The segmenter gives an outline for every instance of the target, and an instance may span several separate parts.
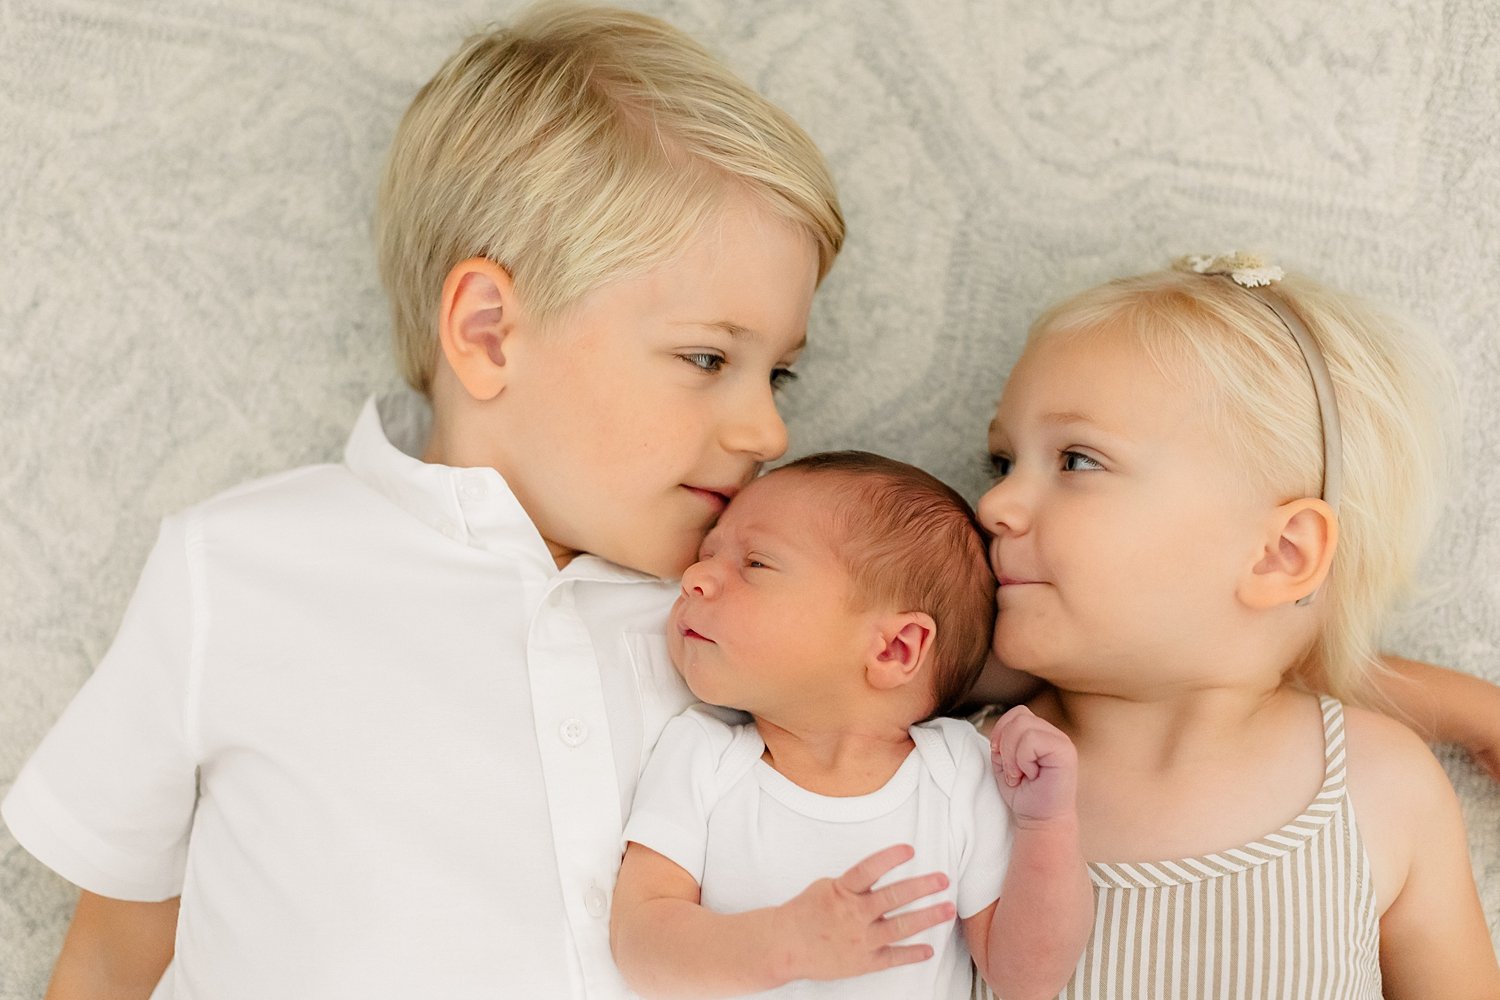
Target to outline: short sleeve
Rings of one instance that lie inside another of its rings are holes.
[[[969,918],[999,898],[1010,856],[1013,837],[1011,818],[993,778],[990,762],[988,742],[969,723],[958,720],[946,720],[945,736],[954,755],[957,772],[952,800],[954,828],[960,837],[959,866],[956,903],[960,917]]]
[[[684,869],[701,885],[704,871],[709,817],[718,799],[716,775],[720,759],[733,740],[733,729],[700,709],[692,708],[668,721],[642,773],[624,835],[626,842],[633,841],[663,855]]]
[[[159,901],[180,894],[196,794],[196,762],[188,744],[187,711],[194,612],[188,521],[181,517],[165,520],[110,649],[19,774],[0,810],[14,838],[40,861],[81,888],[100,895],[133,901]]]

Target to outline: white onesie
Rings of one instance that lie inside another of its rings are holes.
[[[669,858],[699,881],[703,906],[718,912],[735,912],[784,903],[820,878],[838,876],[870,854],[896,844],[912,844],[916,856],[884,877],[882,883],[935,871],[947,873],[951,884],[945,892],[916,902],[915,907],[951,900],[962,918],[974,915],[998,898],[1010,851],[1011,823],[991,773],[988,742],[967,722],[943,718],[919,724],[909,730],[916,747],[886,785],[871,794],[831,798],[799,787],[761,760],[764,746],[753,723],[729,724],[704,707],[693,707],[668,723],[642,775],[624,836]],[[822,982],[798,981],[760,996],[791,997],[969,997],[970,959],[957,921],[931,929],[902,943],[929,943],[935,952],[930,960],[850,979]]]

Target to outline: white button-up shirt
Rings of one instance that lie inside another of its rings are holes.
[[[112,648],[21,773],[4,804],[4,818],[22,845],[69,880],[97,894],[140,901],[182,896],[175,956],[157,997],[611,997],[627,993],[609,955],[607,925],[623,825],[641,766],[664,723],[692,700],[668,661],[662,630],[676,586],[582,555],[560,571],[507,485],[494,470],[441,467],[418,462],[424,403],[403,397],[366,405],[341,465],[308,467],[240,487],[166,520]]]

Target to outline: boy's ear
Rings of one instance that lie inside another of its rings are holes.
[[[931,616],[922,612],[905,612],[886,616],[881,620],[872,645],[872,654],[866,664],[866,676],[871,685],[880,690],[889,690],[903,686],[918,677],[934,641],[936,629],[935,623]]]
[[[1261,550],[1255,563],[1240,582],[1236,595],[1244,605],[1259,610],[1295,603],[1315,593],[1328,576],[1339,536],[1337,517],[1327,503],[1320,499],[1302,498],[1278,506],[1268,521]]]
[[[438,335],[440,348],[449,366],[470,396],[479,401],[487,401],[499,395],[506,383],[506,339],[516,326],[520,311],[511,277],[504,268],[486,258],[476,257],[462,261],[451,269],[444,282],[438,316]]]

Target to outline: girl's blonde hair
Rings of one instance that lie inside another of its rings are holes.
[[[1371,673],[1380,668],[1375,645],[1394,599],[1409,586],[1437,512],[1446,456],[1444,401],[1452,397],[1452,374],[1435,342],[1362,302],[1293,274],[1274,284],[1273,292],[1301,319],[1320,348],[1332,378],[1340,421],[1343,476],[1338,512],[1339,534],[1332,571],[1307,612],[1321,615],[1318,636],[1292,674],[1304,686],[1356,704],[1372,702]],[[1212,402],[1205,417],[1215,422],[1236,461],[1261,484],[1288,499],[1319,496],[1324,468],[1319,411],[1308,367],[1292,335],[1263,301],[1225,277],[1168,270],[1114,281],[1071,298],[1047,311],[1032,328],[1028,341],[1060,334],[1108,333],[1135,337],[1165,377],[1186,382]]]
[[[483,255],[508,270],[530,316],[548,325],[589,292],[611,280],[638,274],[670,259],[736,188],[753,192],[775,214],[808,233],[817,247],[821,280],[843,243],[844,225],[831,176],[817,147],[786,113],[756,93],[687,36],[658,19],[625,10],[546,4],[529,9],[512,24],[470,38],[419,92],[400,123],[384,172],[375,222],[380,274],[391,299],[398,366],[413,388],[428,394],[436,359],[436,313],[444,280],[454,264]]]

